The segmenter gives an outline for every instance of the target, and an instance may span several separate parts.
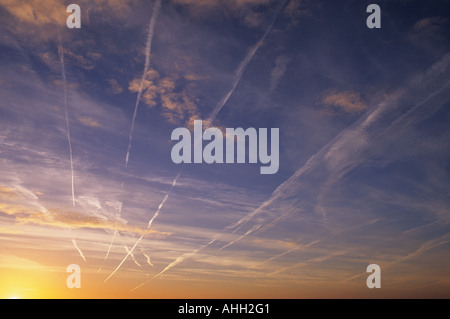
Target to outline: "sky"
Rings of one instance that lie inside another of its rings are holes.
[[[225,0],[79,0],[75,1],[49,0],[0,0],[0,298],[450,298],[450,5],[449,1],[381,0]],[[170,153],[178,141],[170,138],[177,127],[193,131],[194,120],[203,120],[204,128],[264,128],[279,128],[279,169],[273,174],[260,174],[261,163],[237,163],[173,163]],[[66,7],[73,2],[81,8],[81,28],[68,28]],[[367,5],[377,3],[381,10],[381,28],[367,28]],[[380,265],[381,288],[367,288],[369,264]],[[68,265],[79,264],[81,288],[68,288]]]

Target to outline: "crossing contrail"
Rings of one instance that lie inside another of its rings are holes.
[[[134,127],[137,114],[143,89],[144,88],[144,84],[149,67],[150,63],[150,57],[152,42],[155,26],[160,10],[161,4],[161,0],[156,0],[153,9],[152,15],[150,21],[148,34],[146,46],[146,55],[144,69],[141,80],[140,86],[137,97],[134,110],[129,137],[129,141],[126,156],[125,166],[127,167],[129,159],[131,146],[133,135]]]
[[[65,113],[66,131],[69,148],[69,152],[71,172],[72,201],[74,208],[75,206],[75,198],[74,179],[74,175],[73,160],[71,140],[70,134],[69,117],[67,101],[67,80],[65,71],[64,60],[64,50],[62,44],[61,38],[58,32],[58,53],[60,60],[61,65],[62,75],[64,94],[64,107]]]
[[[129,250],[128,246],[125,245],[124,247],[128,254],[130,254],[131,257],[134,262],[138,267],[142,267],[141,265],[136,259],[133,253]]]
[[[136,118],[145,81],[148,70],[149,70],[151,49],[155,26],[160,11],[161,5],[161,0],[156,0],[153,8],[152,15],[150,20],[147,40],[146,45],[146,53],[144,68],[141,80],[140,86],[136,100],[131,126],[125,162],[125,167],[127,167],[129,159],[133,136],[134,127]],[[131,249],[126,256],[115,270],[111,274],[105,281],[105,282],[109,280],[115,273],[130,255],[134,249],[143,237],[142,235]],[[150,227],[155,216],[149,222]],[[116,230],[115,232],[112,241],[116,235]],[[158,215],[159,213],[160,207],[158,207]]]
[[[162,201],[159,205],[156,211],[148,223],[147,230],[150,230],[151,227],[153,222],[158,216],[160,212],[168,198],[170,193],[172,190],[176,185],[177,181],[180,176],[180,172],[175,178],[173,181],[169,190],[164,197]],[[119,269],[126,260],[132,253],[136,247],[143,238],[145,234],[142,234],[138,239],[134,245],[116,268],[104,282],[107,282]]]
[[[197,249],[189,253],[186,253],[178,257],[171,263],[159,273],[150,279],[146,281],[134,288],[129,291],[131,292],[143,286],[147,283],[156,278],[160,276],[164,273],[178,264],[198,253],[201,250],[207,247],[212,244],[215,240],[216,239],[211,240],[208,244],[204,245]]]
[[[440,80],[450,67],[450,54],[446,54],[443,58],[428,69],[425,73],[417,75],[404,89],[398,90],[397,94],[381,103],[365,114],[359,120],[342,131],[327,144],[320,149],[317,153],[310,157],[308,161],[289,178],[275,189],[270,197],[256,209],[245,216],[236,223],[226,228],[229,230],[234,229],[233,234],[242,224],[247,222],[257,215],[261,214],[276,201],[285,197],[289,189],[298,184],[302,185],[301,178],[314,170],[320,169],[321,165],[325,165],[330,172],[328,179],[322,183],[326,184],[329,180],[337,180],[344,174],[364,161],[367,156],[360,151],[355,153],[354,145],[366,149],[372,144],[367,141],[359,145],[359,140],[363,135],[368,140],[373,141],[391,133],[402,121],[409,125],[407,118],[412,122],[412,114],[422,108],[431,113],[441,107],[440,102],[430,102],[437,97],[448,92],[450,81],[444,81]],[[411,107],[411,103],[399,103],[408,96],[405,92],[416,94],[422,93],[421,100]],[[341,163],[332,161],[338,158],[343,158],[344,154],[348,160]],[[254,232],[252,228],[244,237]],[[243,239],[242,235],[238,240]],[[334,155],[339,153],[339,157]]]
[[[229,92],[222,98],[211,112],[207,120],[208,126],[215,120],[218,114],[223,107],[227,102],[235,90],[241,79],[247,67],[251,61],[258,50],[261,46],[268,35],[271,31],[277,19],[279,14],[289,0],[284,0],[277,9],[271,22],[262,36],[259,40],[250,50],[247,54],[244,59],[239,65],[235,72],[232,86]],[[164,270],[154,277],[146,282],[137,287],[132,290],[133,291],[146,283],[151,280],[159,276],[171,268],[194,255],[203,249],[209,246],[218,239],[214,239],[207,244],[190,253],[185,254],[179,257],[173,262],[167,266]],[[248,233],[255,230],[260,228],[255,226],[248,232],[244,236]],[[163,200],[163,204],[167,199],[169,194],[166,194],[165,198]],[[174,181],[178,178],[180,174],[179,173]],[[225,246],[220,249],[226,248]]]

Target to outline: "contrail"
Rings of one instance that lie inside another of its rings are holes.
[[[426,252],[431,249],[450,242],[449,234],[445,234],[445,235],[435,238],[424,243],[416,250],[408,254],[390,262],[382,267],[385,270],[396,264],[401,263],[407,260],[412,259]],[[368,274],[364,272],[342,280],[338,283],[343,283],[363,276]]]
[[[265,32],[260,39],[250,50],[247,54],[244,59],[240,64],[235,72],[232,86],[230,90],[219,102],[211,112],[207,120],[208,126],[215,120],[218,114],[223,107],[231,96],[239,83],[248,65],[251,61],[254,56],[263,43],[266,38],[271,31],[277,19],[279,14],[289,0],[284,0],[277,9],[271,22]],[[217,240],[215,239],[191,253],[178,257],[175,261],[165,268],[161,273],[154,277],[154,278],[181,262],[195,254],[202,249],[207,247]],[[169,194],[166,194],[163,200],[162,205],[167,199]],[[132,290],[134,290],[140,287],[139,286]],[[178,174],[177,179],[180,174]]]
[[[75,239],[72,239],[72,242],[75,247],[84,261],[86,262],[86,259],[83,253],[80,248],[79,248]]]
[[[326,256],[322,256],[314,258],[304,261],[288,266],[279,269],[268,274],[268,276],[272,276],[290,269],[304,265],[307,265],[313,263],[318,263],[332,259],[339,256],[347,254],[350,251],[348,250],[349,249],[345,250],[334,252]]]
[[[145,253],[144,249],[141,248],[141,251],[142,253],[145,257],[148,265],[152,266],[152,267],[154,266],[151,261],[150,257]]]
[[[358,121],[346,128],[315,154],[299,169],[288,179],[275,189],[269,199],[263,202],[261,206],[248,214],[237,222],[225,228],[229,230],[238,227],[260,213],[277,200],[289,194],[289,190],[296,181],[316,168],[322,163],[334,165],[332,175],[339,177],[365,159],[365,156],[359,156],[350,163],[331,162],[335,152],[344,150],[349,158],[354,157],[355,148],[349,147],[354,144],[356,137],[366,134],[373,139],[390,133],[389,130],[399,118],[398,113],[409,114],[410,102],[406,99],[402,105],[396,96],[393,101],[388,99],[363,116]],[[450,54],[429,68],[426,73],[414,78],[409,84],[407,91],[416,95],[425,94],[426,98],[415,104],[414,111],[431,100],[433,109],[438,109],[448,100],[436,101],[437,97],[448,92],[450,81],[438,81],[445,76],[450,65]],[[177,258],[162,271],[151,279],[146,281],[130,291],[133,291],[144,285],[193,255],[212,244],[214,240],[190,253],[184,254]],[[300,263],[280,269],[269,274],[273,275],[308,262],[319,262],[330,259],[341,254],[345,254],[346,250],[329,255],[311,259],[309,261]],[[245,235],[249,235],[256,228],[252,227]],[[409,94],[401,93],[404,99]],[[379,118],[384,119],[382,123]],[[357,149],[358,153],[362,151]]]
[[[129,250],[128,246],[125,245],[124,247],[128,254],[130,255],[134,262],[138,267],[142,267],[141,265],[136,259],[133,253]]]
[[[144,86],[144,84],[149,67],[150,63],[150,57],[152,42],[155,26],[160,10],[161,4],[161,0],[156,0],[153,9],[152,15],[150,21],[148,34],[146,46],[146,55],[144,69],[139,90],[136,101],[131,126],[129,137],[129,141],[126,156],[125,166],[127,167],[128,165],[129,158],[134,128],[135,122],[140,101],[142,93]]]
[[[103,263],[105,263],[110,253],[111,248],[113,244],[115,238],[117,234],[117,224],[114,229],[114,233],[109,246],[106,254],[104,258]],[[98,270],[98,274],[101,271],[103,266],[100,266]]]
[[[270,258],[260,262],[250,267],[250,269],[253,269],[257,267],[258,266],[276,259],[288,254],[301,248],[299,247],[294,247],[290,249],[281,253]]]
[[[106,262],[107,259],[110,253],[110,251],[114,242],[115,238],[116,237],[118,232],[117,227],[117,220],[114,229],[114,233],[109,246],[106,254],[104,258],[103,263]],[[117,215],[117,219],[119,219],[121,216],[121,211],[124,203],[120,202],[120,205],[118,209],[119,211]],[[102,265],[98,270],[98,272],[100,272],[102,268]]]
[[[131,292],[141,287],[152,280],[160,276],[164,273],[178,264],[198,253],[201,250],[207,247],[213,243],[217,239],[214,239],[207,244],[189,253],[186,253],[178,257],[171,263],[159,273],[150,279],[146,281],[134,288],[129,291]]]
[[[175,178],[172,183],[170,188],[164,197],[162,201],[158,207],[155,213],[148,223],[147,230],[150,230],[151,226],[153,222],[158,216],[160,212],[168,198],[170,193],[172,190],[176,185],[177,181],[180,176],[180,172]],[[138,239],[134,245],[116,268],[104,282],[107,282],[118,270],[134,250],[144,236],[144,234],[142,234]]]
[[[238,67],[234,75],[234,79],[233,84],[230,90],[219,102],[213,110],[207,120],[208,125],[212,124],[215,119],[222,108],[227,102],[230,97],[233,93],[241,79],[248,65],[251,61],[254,56],[263,43],[266,38],[271,31],[277,19],[279,14],[284,7],[288,0],[286,0],[281,3],[276,12],[274,16],[272,21],[259,41],[252,47]]]
[[[104,282],[106,283],[118,270],[121,266],[126,260],[130,255],[137,245],[142,239],[144,235],[141,235],[132,248],[123,259],[113,272],[106,278]]]
[[[67,137],[69,148],[70,163],[71,171],[71,177],[72,197],[73,207],[75,207],[75,200],[74,177],[74,173],[73,162],[72,149],[70,133],[69,118],[67,102],[67,82],[64,63],[64,50],[62,44],[61,37],[58,31],[58,54],[60,59],[62,71],[63,86],[64,92],[64,103],[65,115],[66,129]]]
[[[333,159],[338,157],[333,154],[339,151],[348,157],[348,161],[342,164],[338,162],[331,169],[331,177],[326,181],[338,179],[351,169],[366,159],[367,155],[356,155],[353,145],[357,145],[358,139],[362,136],[369,136],[373,140],[391,134],[393,129],[402,121],[408,121],[404,118],[421,108],[426,108],[429,115],[433,111],[427,109],[426,103],[431,104],[428,108],[437,109],[442,106],[442,101],[438,102],[436,98],[447,92],[450,86],[450,81],[440,81],[448,72],[450,65],[450,54],[447,54],[424,73],[414,77],[405,90],[399,90],[392,100],[388,99],[381,103],[361,117],[359,120],[342,131],[315,154],[309,158],[307,162],[288,179],[275,189],[269,199],[265,201],[255,210],[251,212],[232,225],[227,227],[228,230],[236,228],[261,213],[278,199],[283,199],[291,188],[302,176],[307,174],[321,165],[331,166]],[[413,94],[421,97],[419,102],[415,102],[413,107],[406,98]],[[368,149],[368,144],[360,147]],[[248,235],[253,232],[251,228]]]
[[[230,242],[219,249],[218,252],[232,245],[236,242],[242,239],[251,233],[256,231],[263,225],[256,225],[254,226],[244,234],[236,239]]]
[[[68,142],[71,173],[71,179],[72,201],[73,207],[76,207],[75,200],[74,174],[72,146],[70,134],[69,115],[67,101],[67,80],[65,71],[64,56],[64,49],[62,44],[61,37],[58,30],[58,54],[60,59],[62,76],[63,83],[64,97],[64,107],[66,127],[67,140]],[[76,241],[73,237],[72,242],[73,244],[85,262],[86,262],[86,258],[81,250],[77,245]]]
[[[160,10],[161,4],[161,0],[156,0],[153,9],[152,15],[150,20],[147,40],[146,47],[146,55],[144,68],[138,93],[133,114],[130,132],[129,137],[129,141],[126,154],[125,167],[127,167],[129,159],[132,142],[134,127],[138,109],[147,73],[149,68],[150,62],[150,57],[151,49],[155,26]],[[137,241],[130,251],[115,270],[111,274],[105,281],[109,280],[121,266],[143,237],[143,234]],[[155,216],[150,220],[149,225],[154,221]],[[116,230],[112,240],[113,241],[116,234]],[[157,212],[159,215],[160,206]]]

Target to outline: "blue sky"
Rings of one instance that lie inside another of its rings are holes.
[[[444,1],[380,1],[382,28],[369,30],[366,25],[368,1],[296,1],[254,0],[204,1],[182,0],[162,1],[159,11],[154,1],[80,1],[82,29],[67,29],[67,1],[4,1],[0,2],[0,206],[0,274],[24,274],[51,279],[55,284],[50,292],[34,281],[7,284],[1,294],[15,293],[24,296],[89,297],[94,293],[110,297],[362,297],[448,297],[450,159],[449,148],[450,67],[449,4]],[[274,175],[260,175],[259,164],[172,164],[170,133],[177,127],[191,127],[195,119],[206,120],[215,109],[219,111],[211,125],[221,128],[280,128],[280,170]],[[89,289],[75,292],[64,287],[66,265],[79,263]],[[375,262],[382,270],[382,289],[366,288],[366,267]],[[125,166],[133,114],[136,109],[129,161]],[[153,18],[154,30],[149,38],[149,26]]]

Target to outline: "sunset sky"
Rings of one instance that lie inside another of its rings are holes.
[[[434,0],[341,0],[73,0],[0,0],[0,298],[384,298],[450,297],[450,2]],[[279,169],[276,174],[260,175],[260,164],[174,164],[171,158],[173,129],[184,126],[192,131],[193,121],[212,119],[212,128],[279,128]],[[68,29],[66,7],[73,2],[81,7],[81,28]],[[381,7],[381,28],[368,29],[366,7],[373,2]],[[369,289],[366,285],[368,264],[381,266],[381,289]],[[81,267],[81,288],[68,288],[66,266],[75,264]]]

